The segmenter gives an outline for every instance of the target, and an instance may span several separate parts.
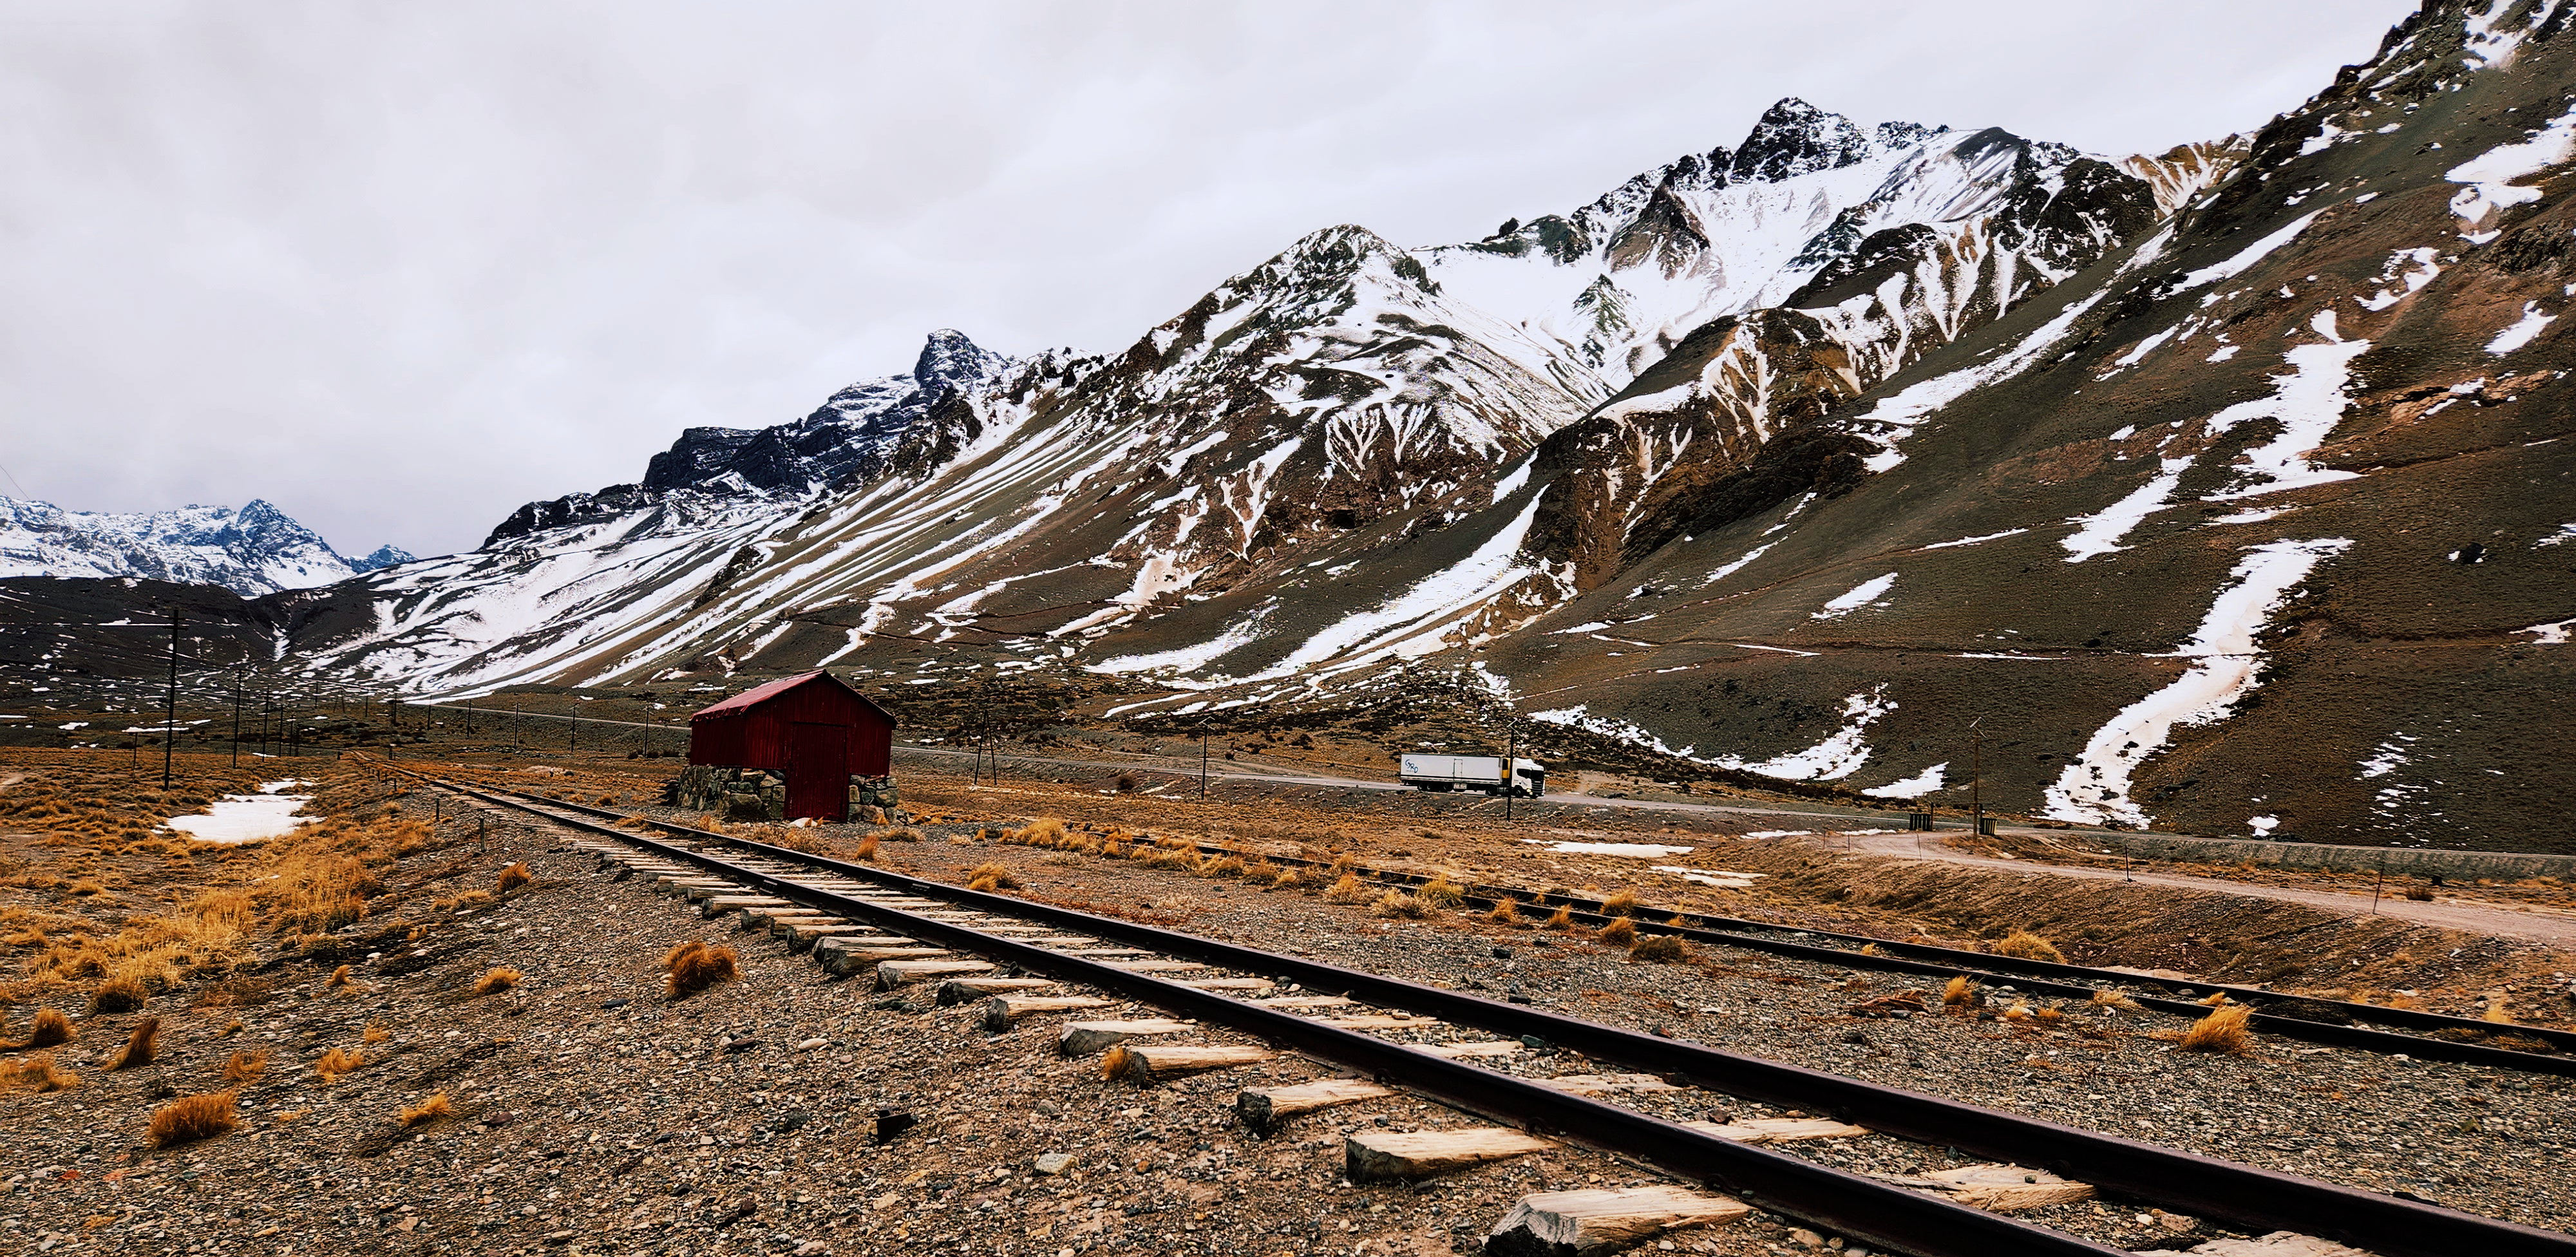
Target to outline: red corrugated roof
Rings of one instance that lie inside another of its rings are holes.
[[[740,711],[819,678],[829,680],[836,685],[841,684],[824,670],[811,672],[766,683],[693,713],[691,719]]]

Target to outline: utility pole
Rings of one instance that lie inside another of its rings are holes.
[[[1516,763],[1516,726],[1507,716],[1505,721],[1507,732],[1507,753],[1505,759],[1505,786],[1506,820],[1513,819],[1513,798],[1517,791],[1518,777]]]
[[[171,609],[171,639],[168,678],[168,687],[165,708],[164,751],[164,790],[170,789],[172,776],[172,760],[175,742],[175,694],[178,663],[180,623],[178,611],[174,605]]]
[[[1981,836],[1986,832],[1981,800],[1981,727],[1982,715],[1972,722],[1972,836]]]
[[[237,768],[240,739],[242,680],[240,669],[236,667],[236,682],[232,714],[231,755],[231,766]]]

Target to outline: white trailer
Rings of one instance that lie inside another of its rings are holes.
[[[1428,791],[1474,790],[1499,797],[1507,791],[1502,757],[1407,754],[1400,755],[1399,779],[1403,784]],[[1519,797],[1537,797],[1544,793],[1545,768],[1537,762],[1523,757],[1512,760],[1513,772],[1508,792]]]

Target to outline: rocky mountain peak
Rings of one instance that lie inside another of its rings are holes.
[[[977,345],[963,333],[952,329],[940,329],[929,334],[913,368],[912,378],[925,393],[935,393],[942,389],[961,389],[985,382],[1005,370],[1011,360]]]
[[[1734,155],[1730,175],[1736,181],[1758,180],[1772,183],[1799,175],[1853,165],[1865,160],[1872,151],[1870,136],[1845,116],[1824,111],[1796,97],[1782,99],[1765,111]]]
[[[327,584],[369,569],[341,557],[323,538],[270,503],[256,498],[239,509],[194,504],[170,510],[123,513],[69,511],[45,502],[0,498],[0,576],[138,577],[184,584],[217,585],[247,596]]]

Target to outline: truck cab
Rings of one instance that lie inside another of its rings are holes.
[[[1512,783],[1509,792],[1517,796],[1534,798],[1543,795],[1546,774],[1544,766],[1537,762],[1526,758],[1517,758],[1512,761],[1513,765]]]

